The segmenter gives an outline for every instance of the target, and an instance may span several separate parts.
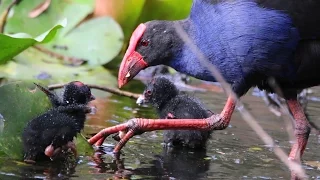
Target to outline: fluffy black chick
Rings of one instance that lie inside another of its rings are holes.
[[[209,117],[212,113],[203,107],[198,100],[185,94],[182,94],[171,81],[166,78],[159,76],[161,77],[156,77],[148,84],[143,93],[137,100],[137,104],[149,104],[155,108],[160,118],[173,119],[200,119]],[[204,148],[209,137],[210,137],[211,131],[189,130],[165,130],[164,133],[164,143],[169,146],[177,147],[198,148]]]
[[[52,105],[52,108],[43,114],[35,118],[28,123],[25,128],[22,135],[24,155],[25,162],[29,163],[33,163],[37,160],[54,156],[55,155],[64,148],[70,148],[75,152],[75,148],[73,142],[74,137],[84,128],[84,123],[86,118],[86,114],[91,112],[91,108],[87,106],[88,102],[94,100],[94,98],[89,87],[78,81],[74,81],[69,83],[65,86],[62,98],[42,86],[36,84],[38,88],[45,92],[51,101]]]

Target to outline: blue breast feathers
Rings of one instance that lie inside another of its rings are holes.
[[[201,50],[209,59],[211,63],[217,66],[228,82],[232,83],[240,78],[244,78],[255,73],[282,78],[292,79],[295,75],[295,68],[293,62],[293,54],[299,41],[299,34],[288,15],[283,12],[259,7],[255,2],[249,1],[236,1],[220,3],[213,5],[206,2],[197,0],[194,5],[188,21],[190,26],[187,30],[190,36]],[[180,71],[204,80],[215,81],[206,67],[202,66],[196,56],[192,52],[186,44],[181,53],[177,54],[176,58],[170,62],[170,66]]]

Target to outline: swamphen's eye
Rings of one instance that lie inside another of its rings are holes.
[[[141,40],[140,44],[143,46],[148,46],[149,42],[149,40]]]
[[[151,95],[153,93],[149,90],[147,90],[146,93],[147,95]]]

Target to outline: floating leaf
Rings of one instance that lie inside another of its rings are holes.
[[[58,21],[64,18],[68,19],[68,25],[58,35],[62,37],[72,29],[78,24],[87,16],[93,11],[94,7],[94,1],[90,0],[66,0],[52,1],[45,13],[43,13],[36,18],[29,18],[29,13],[40,4],[43,3],[43,0],[34,0],[30,1],[21,1],[18,5],[13,8],[14,12],[12,16],[7,19],[7,23],[5,27],[5,33],[9,33],[11,34],[21,32],[22,29],[26,33],[35,36],[40,33],[45,31],[54,25]],[[11,0],[4,0],[5,2],[8,1],[13,1]]]
[[[102,85],[111,86],[116,87],[116,79],[109,71],[102,67],[96,67],[92,68],[88,66],[79,66],[75,67],[71,66],[65,66],[60,64],[50,63],[46,62],[58,61],[57,60],[45,54],[40,52],[33,48],[30,48],[20,54],[16,57],[16,61],[12,61],[4,65],[0,66],[0,78],[7,78],[15,80],[31,80],[37,82],[41,80],[49,82],[50,84],[55,83],[63,83],[72,81],[77,80],[84,82],[84,83]]]
[[[120,51],[122,47],[123,43],[123,33],[119,24],[111,18],[107,17],[102,17],[100,18],[95,18],[87,21],[81,24],[64,37],[58,39],[45,46],[53,51],[66,56],[79,58],[88,61],[88,64],[92,66],[101,65],[105,64],[112,60]],[[63,47],[67,47],[62,49],[53,48],[57,46]]]
[[[14,9],[15,13],[12,17],[8,19],[8,22],[5,28],[5,32],[16,32],[22,29],[26,32],[30,34],[34,33],[53,24],[54,20],[60,19],[64,17],[68,19],[68,25],[63,29],[58,34],[51,44],[46,46],[46,48],[57,53],[67,56],[85,60],[88,61],[88,65],[102,65],[112,60],[120,51],[123,44],[123,33],[120,25],[111,18],[107,17],[97,18],[82,22],[89,14],[93,12],[93,0],[72,0],[52,1],[47,10],[36,18],[28,18],[28,14],[36,7],[44,1],[42,0],[34,0],[30,2],[24,1],[16,7]],[[60,49],[54,47],[62,47],[62,46],[67,48]]]
[[[53,27],[49,30],[42,34],[34,38],[31,35],[24,33],[11,34],[11,35],[0,34],[0,64],[2,64],[11,59],[18,54],[24,50],[37,43],[46,43],[50,41],[54,37],[57,32],[57,30],[65,26],[66,26],[67,23],[66,18],[58,23]]]
[[[8,156],[12,158],[22,159],[22,148],[21,137],[22,131],[28,121],[43,112],[50,107],[49,101],[44,93],[38,90],[30,91],[36,87],[31,83],[14,83],[0,87],[0,103],[0,112],[5,120],[3,133],[0,136],[0,151],[4,152]]]

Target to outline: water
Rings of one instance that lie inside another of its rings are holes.
[[[191,151],[167,151],[162,148],[162,131],[149,132],[131,139],[124,148],[120,161],[114,161],[111,151],[115,142],[110,136],[102,148],[95,154],[89,157],[80,157],[78,162],[63,164],[46,163],[30,166],[18,161],[7,159],[0,159],[0,179],[24,179],[28,177],[36,179],[94,179],[99,180],[124,178],[125,179],[179,179],[183,180],[190,179],[290,179],[290,173],[288,169],[258,137],[255,133],[242,119],[239,113],[234,112],[230,126],[226,130],[214,132],[207,146],[206,151],[197,152]],[[99,99],[95,103],[98,109],[98,114],[89,118],[85,130],[85,134],[92,134],[105,127],[115,125],[134,117],[156,118],[153,109],[146,107],[138,107],[133,99],[113,95]],[[246,106],[257,119],[260,125],[272,136],[279,146],[287,152],[290,152],[290,144],[283,119],[270,112],[261,98],[253,95],[251,90],[243,99]],[[320,179],[320,160],[318,136],[312,130],[307,148],[303,157],[303,166],[310,179]],[[206,106],[214,112],[220,112],[225,102],[226,98],[224,94],[218,90],[217,92],[202,92],[192,93],[201,99]],[[312,121],[319,125],[320,106],[318,102],[320,88],[314,88],[308,104],[308,113]],[[128,85],[127,89],[134,87],[134,92],[142,92],[143,86],[140,82],[134,81]]]

